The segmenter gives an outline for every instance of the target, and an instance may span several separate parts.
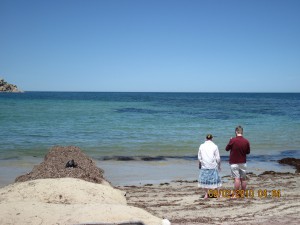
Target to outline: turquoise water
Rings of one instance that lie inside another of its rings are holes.
[[[275,161],[283,156],[299,157],[300,134],[300,93],[161,93],[92,93],[60,92],[27,92],[18,94],[12,93],[0,93],[0,135],[1,139],[0,152],[0,162],[2,168],[7,168],[8,161],[15,162],[18,166],[26,159],[32,157],[39,161],[53,145],[75,145],[80,147],[85,153],[104,164],[129,157],[128,160],[143,161],[165,161],[169,159],[194,160],[197,153],[199,144],[203,142],[206,134],[211,133],[215,136],[214,141],[219,147],[222,158],[226,161],[229,155],[224,149],[230,137],[234,135],[234,129],[238,124],[244,127],[245,137],[251,142],[251,153],[249,160],[260,162],[267,161]]]

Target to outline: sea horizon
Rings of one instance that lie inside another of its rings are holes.
[[[220,94],[268,94],[300,94],[300,92],[291,92],[285,91],[281,92],[275,91],[264,92],[254,91],[247,91],[243,92],[237,91],[238,92],[230,91],[182,91],[80,91],[72,90],[74,91],[66,90],[67,91],[61,90],[21,90],[24,92],[0,92],[1,93],[21,94],[23,93],[30,92],[52,92],[71,93],[184,93],[206,94],[211,94],[209,93],[215,94],[213,93]]]

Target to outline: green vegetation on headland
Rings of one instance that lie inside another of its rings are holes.
[[[16,92],[14,93],[24,92],[22,91],[19,89],[18,89],[16,85],[7,83],[4,79],[0,78],[0,92]]]

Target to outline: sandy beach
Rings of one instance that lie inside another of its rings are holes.
[[[82,153],[78,147],[70,146],[66,147],[53,147],[46,156],[44,162],[34,167],[30,173],[24,174],[16,178],[16,182],[0,189],[0,224],[96,224],[128,224],[163,225],[163,219],[169,220],[173,225],[186,224],[281,224],[299,224],[300,201],[300,173],[285,173],[266,171],[258,175],[248,172],[248,193],[243,197],[232,198],[227,195],[232,192],[233,182],[231,176],[223,176],[222,196],[215,198],[203,199],[203,190],[198,187],[197,180],[176,180],[171,182],[130,186],[114,186],[102,176],[105,171],[96,166],[95,162],[86,155]],[[289,162],[297,167],[299,160],[290,158]],[[69,159],[74,159],[74,165],[69,165]]]
[[[226,197],[214,198],[206,200],[200,197],[205,193],[197,187],[197,181],[176,181],[169,183],[164,183],[157,185],[134,186],[118,187],[122,190],[127,192],[126,197],[129,205],[131,205],[142,208],[156,216],[163,218],[167,218],[174,224],[299,224],[300,218],[300,175],[289,173],[277,173],[267,172],[261,175],[248,174],[249,182],[248,189],[254,190],[254,196],[234,199]],[[232,190],[233,182],[230,177],[223,177],[223,189],[228,190]],[[262,191],[267,190],[267,195]],[[274,195],[272,198],[272,190]]]
[[[299,224],[300,201],[300,175],[294,174],[271,173],[264,175],[249,175],[249,189],[254,190],[254,197],[248,197],[232,199],[227,197],[213,198],[205,200],[201,197],[203,193],[197,186],[197,181],[175,181],[156,185],[149,184],[142,186],[123,186],[114,188],[107,184],[96,184],[78,179],[70,178],[42,179],[16,183],[0,189],[0,224],[120,224],[126,222],[140,221],[150,225],[160,225],[163,218],[167,218],[173,224],[270,224]],[[232,182],[228,180],[224,185],[223,189],[232,189]],[[280,191],[280,195],[270,196],[272,190]],[[258,192],[265,189],[269,192],[265,197],[262,191],[260,197]]]

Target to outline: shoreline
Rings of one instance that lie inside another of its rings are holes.
[[[199,173],[197,166],[197,161],[190,161],[172,159],[174,160],[162,161],[105,161],[99,161],[95,160],[97,167],[104,169],[104,177],[116,186],[137,185],[144,185],[150,183],[157,184],[176,180],[185,179],[193,180],[198,179]],[[15,159],[2,161],[0,168],[0,188],[5,186],[14,182],[16,177],[22,174],[26,174],[32,170],[34,166],[42,162],[43,159],[34,157],[27,157],[22,160]],[[248,172],[251,172],[257,175],[265,171],[286,172],[294,173],[296,169],[293,166],[281,164],[277,162],[265,162],[251,161],[247,163],[248,167]],[[222,162],[221,176],[225,176],[230,175],[230,168],[227,162]]]
[[[199,173],[197,166],[198,165],[196,160],[171,159],[162,161],[126,161],[106,160],[102,161],[93,159],[98,167],[103,169],[105,178],[111,182],[115,186],[138,185],[144,185],[149,183],[156,184],[174,181],[175,180],[185,179],[194,180],[198,179]],[[2,160],[0,168],[0,188],[5,186],[14,182],[16,177],[22,174],[25,174],[29,172],[37,165],[43,161],[43,158],[31,157],[26,157],[22,159],[16,159]],[[265,171],[286,172],[294,173],[296,169],[293,166],[281,164],[276,161],[263,162],[251,160],[247,163],[248,167],[247,171],[257,175]],[[230,168],[227,161],[223,161],[222,164],[221,176],[225,176],[230,175]]]

